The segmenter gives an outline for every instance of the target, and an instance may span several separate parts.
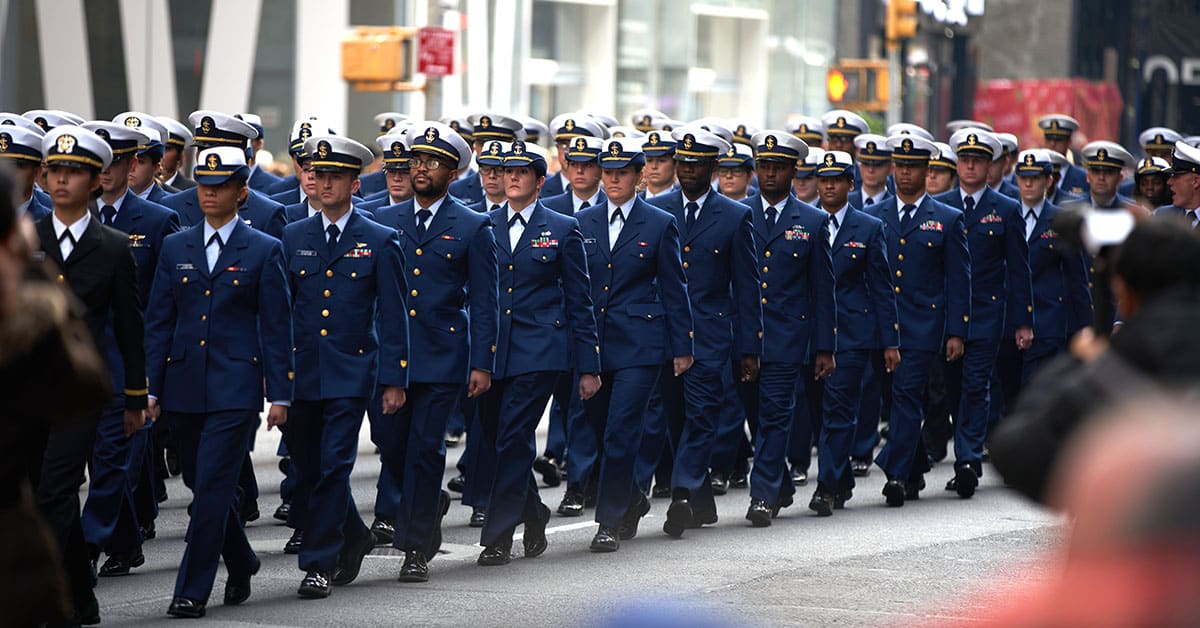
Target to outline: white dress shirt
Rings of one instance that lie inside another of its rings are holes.
[[[215,269],[222,247],[227,244],[237,221],[237,217],[235,214],[227,223],[216,229],[211,226],[206,219],[204,222],[204,236],[205,250],[208,267],[210,273]],[[212,238],[213,234],[217,234],[222,244],[219,246]]]
[[[52,214],[52,222],[56,236],[59,240],[60,252],[64,261],[68,259],[75,246],[86,230],[89,224],[91,217],[90,212],[84,212],[83,216],[78,220],[69,226],[59,220],[57,214]],[[73,238],[63,238],[63,233],[69,229]]]
[[[623,205],[615,205],[610,199],[608,212],[609,224],[608,230],[610,251],[614,248],[623,227],[628,218],[636,197],[632,198]],[[621,218],[614,219],[615,213],[619,209],[621,213]]]
[[[529,219],[533,212],[534,205],[532,204],[519,211],[514,210],[510,205],[507,209],[508,220],[512,224],[508,228],[508,233],[510,244],[510,251],[514,251],[518,244],[522,236]],[[521,215],[521,220],[512,221],[514,215]]]

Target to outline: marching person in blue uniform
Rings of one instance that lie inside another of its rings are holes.
[[[1056,151],[1047,149],[1052,163],[1052,186],[1047,192],[1047,199],[1056,206],[1062,207],[1072,202],[1081,202],[1084,198],[1066,191],[1062,185],[1062,175],[1071,164],[1064,155]]]
[[[378,171],[360,176],[360,187],[359,194],[364,198],[376,195],[387,190],[386,180],[387,174],[383,168]],[[403,126],[409,117],[399,112],[383,112],[374,116],[373,121],[379,128],[378,132],[380,137],[394,133],[398,127]]]
[[[471,440],[482,440],[482,447],[494,450],[494,463],[490,469],[474,468],[468,485],[490,479],[489,509],[480,542],[484,549],[477,560],[479,565],[501,565],[510,562],[514,529],[524,523],[524,554],[528,559],[544,553],[547,545],[544,530],[551,513],[539,498],[531,467],[537,455],[535,430],[560,374],[572,368],[579,373],[579,395],[586,402],[601,388],[601,363],[583,240],[577,220],[546,209],[537,200],[547,165],[543,156],[518,139],[503,156],[508,206],[488,212],[493,224],[508,225],[497,230],[495,241],[499,268],[499,307],[503,309],[498,330],[492,386],[479,401],[480,433],[471,434]],[[576,363],[567,364],[572,355]]]
[[[640,519],[651,507],[635,480],[647,408],[660,376],[674,378],[682,377],[693,364],[693,320],[681,258],[677,223],[673,216],[637,197],[636,190],[645,163],[639,139],[612,139],[605,142],[600,163],[608,196],[606,204],[582,210],[577,216],[583,234],[599,338],[599,354],[604,386],[597,396],[583,402],[587,422],[572,426],[575,430],[589,430],[600,451],[598,492],[595,519],[600,526],[591,543],[592,552],[611,552],[636,535]]]
[[[358,208],[373,212],[384,207],[399,204],[412,198],[413,192],[409,163],[410,155],[407,148],[405,131],[403,130],[378,137],[376,141],[383,153],[381,169],[385,176],[385,189],[360,203]]]
[[[824,125],[820,119],[810,116],[800,116],[789,123],[788,129],[793,135],[806,143],[810,148],[822,148],[825,140],[825,129]]]
[[[934,142],[936,149],[929,162],[926,185],[928,193],[935,196],[951,190],[957,186],[957,156],[952,148],[947,144],[940,142]]]
[[[732,200],[745,201],[753,192],[752,188],[755,178],[755,163],[753,147],[738,142],[718,160],[717,178],[718,190]]]
[[[97,352],[108,360],[104,342],[110,327],[122,362],[107,365],[124,387],[113,392],[124,408],[117,410],[120,434],[127,439],[145,425],[148,388],[146,384],[143,311],[137,283],[136,266],[127,235],[100,223],[89,211],[88,202],[102,188],[101,173],[108,170],[114,156],[108,144],[96,134],[79,126],[61,125],[48,132],[40,145],[45,159],[47,191],[53,199],[54,211],[36,224],[41,250],[38,257],[56,262],[60,270],[57,278],[78,300]],[[77,620],[86,624],[99,623],[99,609],[93,593],[95,550],[87,547],[80,515],[79,492],[87,461],[94,460],[93,449],[98,420],[109,430],[111,408],[74,426],[51,432],[44,449],[36,491],[37,503],[59,545]],[[109,508],[117,509],[126,478],[114,469],[102,470],[107,486],[101,490],[93,473],[89,493],[107,491]],[[115,511],[105,521],[115,521]]]
[[[498,140],[493,140],[486,143],[476,159],[480,173],[480,178],[484,193],[484,199],[469,207],[475,211],[480,212],[493,212],[503,208],[507,205],[507,182],[504,172],[505,155],[511,149],[512,143]],[[526,141],[526,146],[533,144]]]
[[[945,359],[952,362],[961,358],[970,320],[971,271],[963,213],[927,196],[925,189],[927,164],[934,147],[932,143],[917,136],[905,135],[888,138],[894,164],[897,193],[895,201],[876,205],[867,212],[882,220],[894,278],[903,359],[893,373],[889,439],[876,458],[876,463],[886,472],[887,480],[883,492],[889,506],[902,506],[907,498],[916,498],[924,482],[922,475],[927,466],[921,441],[922,399],[932,362],[945,350]]]
[[[498,324],[498,275],[494,236],[490,217],[471,210],[447,197],[448,186],[471,161],[471,148],[455,130],[442,122],[416,122],[409,131],[414,199],[379,211],[376,220],[398,232],[408,263],[408,318],[412,334],[409,403],[397,413],[382,407],[393,433],[381,451],[401,487],[401,507],[395,518],[394,547],[406,552],[399,579],[407,583],[428,581],[428,562],[436,553],[441,541],[441,519],[449,506],[449,495],[439,489],[445,468],[445,423],[458,406],[464,387],[472,399],[486,393],[491,384]],[[379,412],[379,398],[372,403],[372,412]]]
[[[168,189],[181,191],[196,186],[195,182],[186,177],[180,170],[184,162],[185,151],[192,145],[192,131],[185,125],[171,118],[157,115],[156,120],[167,129],[168,133],[164,140],[164,155],[160,166],[159,181]]]
[[[857,207],[870,208],[876,204],[885,203],[890,195],[887,184],[892,171],[891,153],[887,145],[887,138],[880,135],[865,133],[855,137],[853,143],[857,150],[857,169],[862,184],[851,193],[849,203]],[[832,147],[830,150],[841,150]]]
[[[200,149],[218,146],[234,146],[246,150],[248,142],[257,136],[257,131],[248,123],[225,114],[209,111],[195,111],[188,118],[195,129],[192,142]],[[239,213],[240,218],[251,226],[279,239],[286,223],[282,205],[251,189]],[[183,226],[192,226],[202,221],[203,215],[194,188],[168,196],[162,203],[178,213]]]
[[[582,136],[603,139],[605,135],[605,131],[600,124],[585,114],[578,112],[558,115],[550,122],[550,127],[557,150],[557,162],[561,168],[559,172],[547,178],[541,193],[543,198],[551,198],[571,191],[566,168],[567,163],[566,154],[574,138]]]
[[[1016,201],[1021,198],[1015,180],[1015,173],[1013,169],[1019,150],[1018,139],[1013,133],[992,133],[1000,143],[1002,148],[1002,157],[993,161],[989,170],[988,185],[992,190]],[[1010,181],[1009,173],[1013,173]]]
[[[593,206],[606,204],[607,199],[601,187],[601,169],[598,165],[604,139],[581,135],[573,138],[564,152],[565,160],[562,164],[562,171],[564,179],[569,185],[568,191],[556,196],[547,197],[543,194],[543,206],[568,216],[572,216],[580,210]]]
[[[129,186],[133,193],[145,200],[161,204],[162,200],[170,194],[179,191],[173,187],[169,193],[157,179],[165,153],[170,134],[166,126],[152,116],[139,112],[132,111],[119,114],[113,118],[112,122],[141,130],[149,136],[150,142],[144,146],[140,146],[135,155],[135,161],[129,176]]]
[[[293,174],[285,177],[267,191],[269,198],[285,206],[289,206],[306,200],[307,194],[303,189],[302,182],[302,176],[307,159],[307,154],[304,150],[305,141],[315,134],[326,135],[336,135],[333,129],[316,119],[310,118],[295,121],[289,135],[288,153],[292,160],[293,168]]]
[[[1171,173],[1169,184],[1173,194],[1173,205],[1157,208],[1154,214],[1174,214],[1187,220],[1194,229],[1200,228],[1200,149],[1178,141],[1173,151]]]
[[[1171,161],[1160,157],[1147,157],[1138,161],[1134,170],[1132,199],[1145,207],[1152,209],[1171,204],[1173,196],[1169,183],[1172,172]]]
[[[262,169],[257,162],[258,153],[265,147],[265,130],[260,115],[249,113],[234,114],[236,119],[242,120],[254,128],[258,135],[249,141],[249,150],[247,154],[247,163],[250,168],[250,176],[247,184],[251,189],[265,195],[269,194],[269,190],[283,181],[283,178],[275,175]]]
[[[937,201],[962,212],[967,236],[971,273],[971,296],[969,328],[962,360],[945,365],[948,404],[954,409],[955,476],[948,488],[966,499],[973,495],[982,473],[982,456],[989,418],[988,406],[989,388],[1001,343],[1014,342],[1019,350],[1028,349],[1033,339],[1033,313],[1028,247],[1018,203],[988,187],[989,167],[1002,156],[1003,147],[994,135],[983,129],[967,127],[956,131],[948,141],[957,153],[958,188],[935,197]],[[1015,328],[1013,339],[1004,338],[1004,330]]]
[[[374,159],[370,150],[353,140],[335,136],[312,136],[304,143],[317,178],[322,213],[288,225],[282,241],[290,280],[295,336],[295,397],[284,433],[293,465],[311,491],[302,525],[304,534],[299,553],[299,567],[306,572],[297,593],[304,598],[322,598],[330,595],[330,584],[347,585],[357,577],[363,558],[374,545],[374,538],[359,516],[350,489],[349,478],[358,450],[358,433],[369,402],[379,388],[383,410],[390,414],[405,405],[405,389],[408,384],[409,337],[405,306],[404,258],[395,231],[375,223],[352,209],[351,198],[358,187],[360,170]]]
[[[819,194],[819,182],[815,175],[818,166],[823,163],[825,150],[821,148],[810,146],[807,156],[802,160],[798,162],[792,183],[792,194],[800,201],[819,208],[821,201]]]
[[[1088,187],[1085,200],[1098,209],[1121,209],[1129,207],[1133,204],[1132,199],[1119,193],[1119,187],[1124,169],[1133,167],[1135,161],[1131,154],[1118,144],[1107,141],[1096,141],[1085,145],[1081,151]]]
[[[717,514],[708,470],[724,391],[722,371],[728,371],[732,359],[741,360],[740,380],[749,382],[757,380],[762,344],[762,299],[750,208],[712,191],[711,183],[717,157],[727,151],[730,145],[715,134],[693,127],[673,130],[680,194],[657,197],[650,203],[672,214],[681,228],[682,256],[694,318],[695,363],[681,379],[664,373],[661,386],[668,421],[673,424],[675,460],[672,476],[672,500],[663,529],[669,536],[680,538],[686,529],[716,522]]]
[[[758,265],[770,269],[761,278],[763,347],[757,387],[742,391],[746,417],[756,417],[758,426],[754,447],[754,463],[750,480],[750,503],[746,517],[755,527],[767,527],[780,508],[791,502],[794,490],[787,464],[789,436],[795,404],[807,402],[806,388],[822,384],[803,379],[804,363],[812,360],[815,378],[820,381],[834,371],[835,329],[834,276],[828,233],[829,215],[789,195],[796,164],[807,156],[809,146],[785,131],[768,130],[756,134],[752,140],[759,176],[760,193],[750,205],[758,252]]]
[[[171,415],[185,473],[190,478],[194,496],[184,552],[168,614],[177,617],[203,617],[221,558],[229,574],[224,593],[225,605],[241,604],[250,596],[250,579],[261,567],[240,523],[238,480],[242,461],[248,452],[264,399],[270,402],[268,429],[284,424],[293,395],[293,343],[290,295],[281,242],[244,225],[236,216],[250,176],[242,148],[220,147],[201,151],[194,173],[205,222],[164,240],[153,282],[146,324],[151,415]]]
[[[1040,117],[1037,123],[1043,134],[1043,146],[1064,156],[1071,155],[1071,141],[1073,133],[1080,128],[1077,120],[1064,114],[1051,114]],[[1077,165],[1071,164],[1068,158],[1068,165],[1063,168],[1059,182],[1059,188],[1071,195],[1081,197],[1086,196],[1089,190],[1089,184],[1085,170]]]
[[[639,193],[639,197],[646,200],[662,195],[674,193],[678,191],[675,173],[675,163],[673,159],[675,143],[668,131],[658,130],[650,130],[647,135],[642,148],[646,164],[643,169],[643,174],[645,189]]]
[[[824,127],[826,139],[825,149],[833,151],[843,151],[858,159],[858,150],[855,141],[858,135],[869,133],[869,127],[866,121],[859,115],[846,110],[839,109],[830,111],[821,116],[820,120]],[[861,180],[856,172],[855,177],[855,192],[861,187]]]
[[[514,118],[492,113],[470,115],[469,120],[473,126],[472,136],[473,140],[473,151],[477,156],[489,141],[511,142],[525,139],[525,131],[522,123]],[[484,192],[480,178],[480,174],[477,170],[471,176],[457,181],[451,184],[449,194],[465,205],[472,206],[484,200]]]
[[[837,336],[836,369],[825,379],[822,400],[823,421],[818,441],[818,484],[808,507],[820,516],[829,516],[851,498],[855,483],[850,464],[857,415],[860,407],[864,371],[870,361],[879,361],[883,374],[892,373],[900,362],[898,317],[882,222],[848,203],[848,198],[853,182],[853,162],[849,154],[839,151],[824,152],[823,162],[817,169],[823,209],[829,214],[829,231],[835,286]]]
[[[101,576],[124,575],[144,562],[142,550],[142,530],[152,529],[157,511],[157,500],[143,496],[143,508],[135,508],[134,490],[153,490],[151,477],[142,467],[149,462],[149,425],[129,437],[124,433],[120,415],[123,401],[118,394],[99,426],[91,466],[91,485],[83,516],[85,536],[89,543],[103,550],[110,557],[98,571]],[[128,235],[129,246],[137,265],[138,291],[141,303],[149,304],[150,289],[164,237],[179,230],[178,216],[170,209],[142,199],[129,189],[129,174],[135,163],[137,151],[147,148],[149,137],[136,128],[109,122],[90,122],[83,125],[108,143],[113,153],[113,162],[101,174],[101,190],[93,218]],[[113,365],[113,390],[126,389],[119,366],[123,357],[110,329],[105,342],[109,363]]]
[[[50,214],[53,208],[39,199],[35,184],[41,175],[42,167],[42,151],[41,146],[44,134],[40,129],[33,130],[11,125],[2,125],[0,129],[0,162],[11,165],[10,171],[14,176],[18,215],[28,215],[35,223]]]

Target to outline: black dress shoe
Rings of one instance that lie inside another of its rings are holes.
[[[262,565],[259,560],[249,573],[241,575],[230,574],[225,587],[223,604],[229,606],[238,605],[246,601],[251,596],[251,579],[253,575],[257,574]]]
[[[794,467],[791,470],[791,478],[794,486],[806,486],[808,481],[807,471]]]
[[[156,536],[156,527],[154,521],[151,521],[147,524],[138,528],[142,536],[143,540],[153,540]]]
[[[771,525],[772,509],[764,500],[758,499],[752,499],[746,514],[745,518],[751,522],[752,526],[758,528],[767,527]]]
[[[408,551],[404,562],[401,568],[398,578],[399,582],[416,583],[423,583],[428,581],[429,577],[429,571],[427,562],[423,553],[419,551]]]
[[[240,512],[243,526],[260,518],[260,512],[255,501],[251,501],[244,504],[243,505]]]
[[[927,487],[924,478],[922,477],[914,482],[907,482],[905,485],[905,498],[908,500],[919,500],[920,496],[919,492]]]
[[[205,604],[206,603],[181,597],[174,597],[171,602],[167,611],[168,616],[180,618],[191,618],[195,619],[204,617],[206,612]]]
[[[548,542],[545,531],[550,515],[549,509],[543,504],[539,504],[539,519],[526,521],[523,538],[524,554],[525,558],[536,558],[545,552],[548,547]]]
[[[303,541],[304,531],[300,529],[296,529],[286,543],[283,550],[285,554],[298,554],[300,550]]]
[[[374,544],[377,546],[389,546],[393,543],[395,534],[394,526],[391,520],[387,518],[377,516],[370,527],[370,531],[374,538]]]
[[[344,586],[353,582],[359,574],[364,557],[371,552],[375,545],[375,536],[368,531],[355,545],[344,547],[331,576],[331,583],[336,586]]]
[[[640,521],[649,511],[651,507],[649,500],[639,492],[637,501],[632,504],[626,512],[618,528],[618,536],[620,540],[629,540],[635,538],[637,534]]]
[[[308,599],[317,599],[329,597],[331,591],[328,573],[327,574],[318,570],[309,570],[298,588],[298,594],[301,598]]]
[[[906,498],[906,487],[904,482],[899,480],[889,480],[885,485],[882,492],[886,499],[887,505],[891,507],[899,507],[903,506]]]
[[[476,528],[482,528],[486,524],[487,514],[485,510],[480,508],[473,508],[473,510],[469,520],[469,527]]]
[[[534,460],[533,467],[534,471],[541,474],[543,482],[549,487],[558,487],[561,483],[560,469],[557,464],[551,459],[545,456],[541,456]]]
[[[584,504],[585,498],[582,492],[572,488],[568,488],[561,502],[557,509],[559,515],[567,517],[575,517],[582,516],[584,509]]]
[[[975,471],[968,465],[958,465],[955,470],[955,477],[952,481],[955,485],[954,489],[961,498],[967,499],[973,496],[979,483],[979,478]]]
[[[618,530],[612,527],[600,526],[590,545],[590,550],[595,553],[610,553],[618,550],[620,544]]]
[[[651,491],[651,497],[655,499],[669,498],[671,495],[671,487],[669,485],[656,484]]]
[[[666,519],[663,525],[663,529],[665,533],[674,538],[681,538],[685,530],[695,526],[692,509],[690,503],[685,499],[680,499],[672,502],[668,509]]]
[[[716,511],[703,511],[693,510],[694,527],[699,528],[704,525],[713,525],[717,523],[718,519],[718,515]]]
[[[279,471],[286,476],[289,473],[291,461],[290,462],[290,457],[284,456],[279,459],[278,464]]]
[[[817,491],[810,500],[809,509],[815,512],[818,516],[827,517],[833,515],[834,503],[834,497],[820,491]]]
[[[856,477],[869,477],[871,470],[871,462],[868,460],[852,459],[851,464],[852,473]]]
[[[286,523],[289,519],[291,506],[289,502],[284,502],[273,512],[273,518]]]
[[[99,569],[98,574],[99,577],[112,577],[128,575],[131,569],[142,566],[145,561],[144,555],[140,547],[130,553],[123,555],[114,555],[109,557]]]
[[[845,492],[835,495],[833,499],[833,505],[834,509],[844,509],[846,503],[851,499],[853,495],[852,491],[847,490]]]
[[[732,489],[743,489],[748,488],[749,482],[748,473],[741,471],[735,471],[731,476],[729,486]]]
[[[478,566],[500,566],[509,564],[511,561],[511,539],[506,543],[500,543],[488,546],[483,550],[477,559]]]
[[[729,482],[725,475],[713,473],[710,480],[713,494],[717,496],[725,495],[728,491],[729,486]]]
[[[462,494],[465,488],[465,478],[461,473],[452,478],[447,483],[447,488],[451,491]]]

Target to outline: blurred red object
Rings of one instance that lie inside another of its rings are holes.
[[[976,91],[973,118],[990,124],[998,132],[1008,132],[1017,135],[1022,149],[1042,146],[1042,136],[1036,122],[1040,116],[1057,113],[1069,115],[1080,121],[1080,128],[1073,139],[1079,146],[1095,140],[1119,141],[1119,124],[1123,102],[1117,84],[1079,79],[1045,79],[1041,80],[994,80],[981,82]]]

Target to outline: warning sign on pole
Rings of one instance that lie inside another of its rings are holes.
[[[419,31],[417,53],[418,57],[417,72],[433,77],[447,76],[454,73],[454,58],[456,34],[453,30],[437,27],[421,27]]]

